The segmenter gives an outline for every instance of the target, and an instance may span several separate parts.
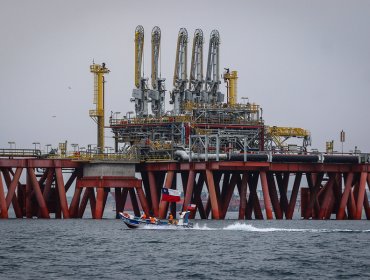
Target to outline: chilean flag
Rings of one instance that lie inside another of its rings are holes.
[[[187,210],[190,211],[192,211],[196,209],[196,205],[194,204],[190,204],[187,206]]]
[[[177,202],[181,200],[180,195],[180,191],[171,189],[163,188],[162,189],[162,199],[163,201],[172,202]]]

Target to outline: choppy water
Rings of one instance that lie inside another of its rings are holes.
[[[152,227],[136,230],[128,230],[122,222],[118,220],[20,220],[0,220],[0,279],[7,279],[178,279],[275,279],[370,278],[370,223],[366,221],[250,221],[241,222],[236,220],[218,221],[195,221],[195,229],[156,230]]]

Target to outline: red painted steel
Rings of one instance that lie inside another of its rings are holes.
[[[59,168],[55,168],[55,173],[57,184],[58,193],[60,201],[61,211],[62,209],[63,216],[65,219],[69,218],[69,213],[66,195],[66,189],[65,191],[64,181],[62,173],[62,169],[58,167]]]
[[[262,208],[269,220],[274,217],[292,219],[300,189],[302,213],[305,218],[322,219],[330,219],[334,213],[337,219],[361,219],[364,208],[367,219],[370,219],[370,207],[367,194],[365,190],[367,184],[370,191],[370,164],[297,163],[243,162],[226,161],[222,162],[171,162],[141,163],[137,165],[137,171],[142,173],[142,180],[133,177],[109,176],[84,177],[82,173],[83,163],[70,160],[26,159],[0,159],[0,172],[5,183],[0,185],[0,217],[7,217],[8,208],[12,205],[17,218],[37,216],[46,217],[55,212],[55,218],[82,217],[89,202],[94,218],[102,218],[109,191],[114,188],[116,196],[116,214],[120,211],[124,211],[127,195],[130,195],[134,212],[139,215],[141,210],[148,214],[152,211],[155,216],[166,217],[169,204],[160,202],[160,190],[163,186],[167,188],[178,188],[176,182],[176,174],[180,174],[185,193],[182,208],[191,203],[197,205],[196,210],[190,214],[193,219],[197,212],[203,220],[211,213],[213,219],[224,219],[231,206],[235,209],[235,203],[238,201],[239,219],[251,219],[253,215],[257,219],[263,219]],[[69,206],[65,194],[75,183],[76,188]],[[306,175],[309,191],[301,187],[302,175]],[[294,178],[290,199],[288,197],[289,177]],[[64,184],[63,172],[67,169],[72,172]],[[234,196],[236,186],[241,200],[236,200]],[[176,213],[175,204],[170,204],[170,212]],[[26,174],[26,181],[21,177],[22,172]],[[262,190],[263,197],[256,193]],[[258,183],[260,177],[261,188]]]
[[[262,188],[264,199],[264,203],[266,214],[266,218],[269,219],[273,219],[272,209],[271,208],[271,202],[269,194],[267,180],[266,173],[265,171],[261,171],[260,173]]]
[[[3,184],[1,176],[0,177],[0,211],[1,209],[0,217],[3,218],[8,218],[8,211],[7,204],[5,198],[5,194],[3,186]]]
[[[240,198],[239,215],[239,219],[245,219],[246,206],[247,202],[246,199],[247,191],[248,173],[246,172],[244,172],[242,176],[242,179],[240,189]]]
[[[212,172],[210,170],[206,170],[206,181],[208,188],[210,200],[210,204],[212,208],[212,218],[217,220],[220,219],[219,208],[219,204],[218,200],[217,193],[213,176]]]
[[[186,210],[187,206],[191,203],[191,199],[193,194],[193,190],[195,181],[195,172],[194,170],[190,170],[189,173],[189,175],[187,179],[186,187],[186,191],[183,205],[182,207],[183,211]]]
[[[154,216],[157,217],[159,216],[159,201],[158,190],[155,177],[154,172],[149,171],[148,174],[151,199],[152,203],[152,207]],[[148,194],[147,195],[148,197]]]
[[[169,202],[161,200],[159,204],[159,217],[163,219],[164,218],[166,218],[168,209],[168,203]],[[168,171],[165,183],[164,188],[170,189],[172,185],[172,181],[173,181],[175,175],[174,171],[170,170],[172,171]]]
[[[33,168],[28,168],[27,170],[30,177],[31,183],[34,191],[36,195],[36,198],[38,202],[40,209],[42,218],[49,218],[49,212],[47,208],[46,204],[41,191],[36,177],[34,172]]]

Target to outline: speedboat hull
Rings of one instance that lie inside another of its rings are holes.
[[[143,219],[139,217],[133,216],[127,213],[123,213],[121,212],[120,211],[119,216],[124,223],[125,223],[128,228],[132,229],[143,228],[148,225],[158,226],[161,228],[166,228],[164,227],[171,228],[192,228],[194,224],[186,222],[185,224],[181,223],[171,223],[167,221],[163,221],[157,220],[153,223],[150,219]]]

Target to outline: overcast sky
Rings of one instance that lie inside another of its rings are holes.
[[[1,52],[0,87],[0,147],[8,148],[8,141],[15,141],[18,148],[31,148],[33,142],[40,142],[43,148],[49,143],[55,146],[60,142],[78,143],[82,146],[96,143],[96,124],[88,117],[88,110],[93,108],[93,77],[88,68],[94,59],[96,63],[105,62],[111,72],[106,79],[106,114],[119,111],[123,113],[134,110],[134,104],[129,102],[134,84],[134,30],[137,25],[143,25],[145,32],[145,75],[150,77],[150,31],[157,24],[162,30],[162,76],[166,78],[166,87],[171,91],[175,55],[176,41],[179,28],[186,27],[191,41],[195,28],[202,28],[206,39],[204,57],[207,57],[209,36],[212,29],[218,29],[221,37],[220,53],[221,69],[225,67],[239,71],[238,98],[244,97],[263,106],[265,122],[269,125],[302,127],[311,131],[313,143],[312,148],[325,149],[325,141],[335,140],[335,150],[340,150],[339,133],[342,129],[346,132],[345,150],[353,150],[355,145],[364,152],[370,152],[370,26],[370,1],[272,1],[108,1],[7,1],[1,0],[0,19]],[[106,129],[107,144],[113,146],[112,134]],[[190,50],[188,54],[189,66],[191,55]],[[220,88],[225,92],[223,83]]]

